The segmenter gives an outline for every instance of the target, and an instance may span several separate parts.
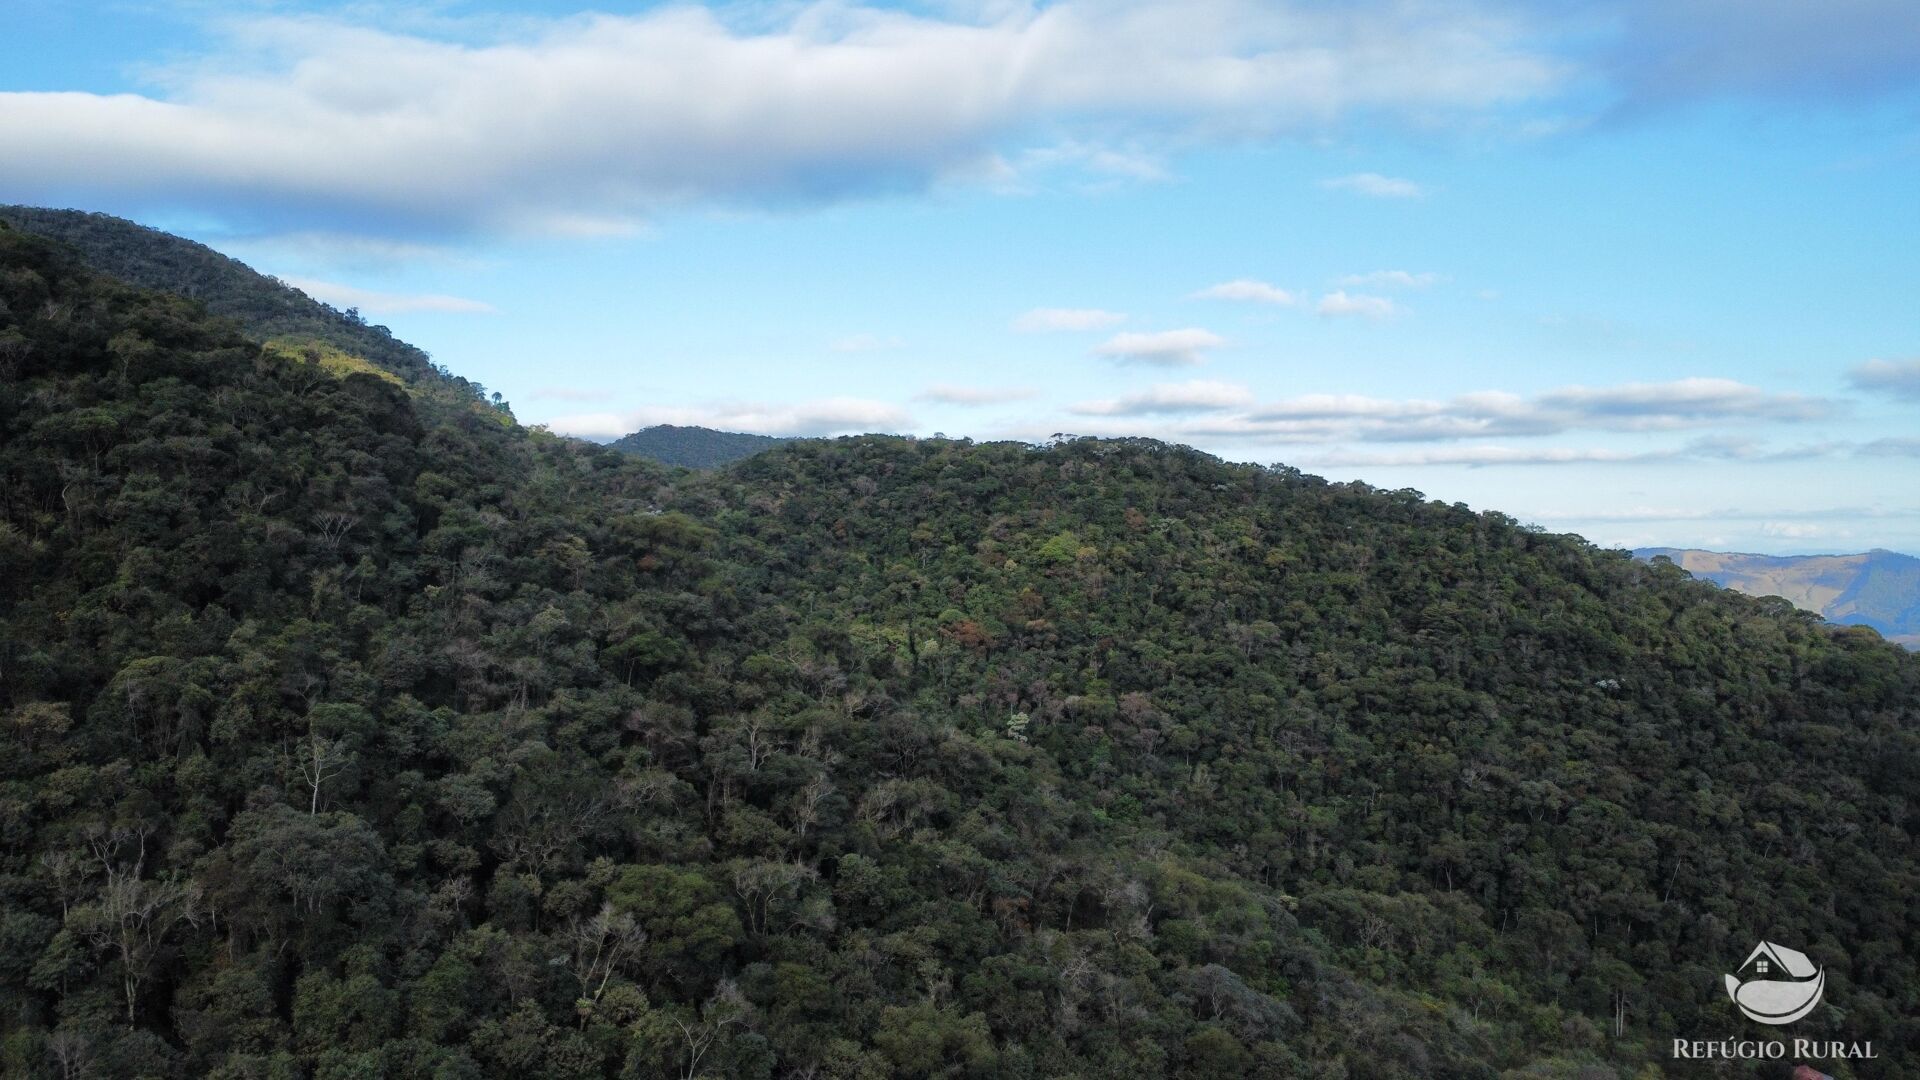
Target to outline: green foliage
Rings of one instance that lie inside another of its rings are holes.
[[[0,1027],[0,1070],[22,1077],[1632,1076],[1673,1075],[1669,1039],[1731,1030],[1719,975],[1762,938],[1792,943],[1828,965],[1830,1002],[1794,1034],[1875,1041],[1877,1076],[1920,1076],[1920,910],[1913,793],[1920,784],[1920,660],[1881,641],[1493,515],[1129,439],[1031,446],[881,438],[796,442],[699,476],[519,427],[471,394],[327,339],[408,381],[274,353],[190,302],[97,277],[60,250],[0,227]]]

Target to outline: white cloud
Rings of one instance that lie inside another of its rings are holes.
[[[1120,149],[1096,143],[1068,141],[1051,146],[1032,148],[1020,154],[1016,163],[1008,166],[1013,178],[1072,166],[1096,179],[1117,180],[1153,183],[1171,179],[1172,175],[1161,155],[1140,149]]]
[[[1811,420],[1832,417],[1838,409],[1832,401],[1795,394],[1773,394],[1730,379],[1693,377],[1661,383],[1637,383],[1598,388],[1571,386],[1550,392],[1538,400],[1544,408],[1573,414],[1595,424],[1604,424],[1619,430],[1640,430],[1678,427],[1709,419]]]
[[[281,280],[314,298],[339,308],[356,308],[366,314],[383,315],[423,312],[468,313],[490,313],[496,311],[492,305],[480,301],[452,296],[429,294],[404,294],[375,291],[342,284],[306,278],[288,277]]]
[[[1424,197],[1426,191],[1421,185],[1411,180],[1389,177],[1373,172],[1364,172],[1322,180],[1320,185],[1329,189],[1351,191],[1368,197],[1391,199],[1412,199]]]
[[[1900,399],[1920,401],[1920,358],[1896,362],[1875,358],[1851,368],[1848,373],[1850,383],[1859,390],[1886,394]]]
[[[1244,385],[1220,381],[1194,380],[1181,383],[1158,384],[1141,393],[1120,398],[1084,402],[1070,407],[1072,413],[1089,416],[1134,416],[1189,413],[1220,410],[1251,404],[1254,398],[1251,390]]]
[[[1411,289],[1424,289],[1440,281],[1439,275],[1429,272],[1412,273],[1402,270],[1377,270],[1365,273],[1345,275],[1338,283],[1345,286],[1374,287],[1393,287]]]
[[[898,336],[885,336],[868,333],[859,333],[837,339],[829,345],[832,350],[838,352],[861,352],[886,351],[902,348],[906,342]]]
[[[1382,320],[1393,316],[1399,312],[1398,306],[1388,298],[1363,294],[1349,294],[1344,290],[1337,290],[1322,296],[1316,308],[1317,313],[1324,316],[1339,317],[1355,316],[1371,320]]]
[[[1286,290],[1264,282],[1248,279],[1237,279],[1207,287],[1191,294],[1191,298],[1255,302],[1283,306],[1294,306],[1299,302],[1299,298]]]
[[[1189,366],[1204,363],[1204,352],[1225,344],[1225,339],[1207,330],[1196,327],[1156,332],[1124,332],[1115,335],[1096,349],[1096,354],[1123,362],[1143,363],[1158,366]]]
[[[1845,538],[1851,536],[1851,530],[1831,527],[1809,522],[1766,521],[1760,526],[1762,535],[1775,538],[1798,539],[1807,539],[1825,537]]]
[[[1516,448],[1493,444],[1387,453],[1331,453],[1308,459],[1307,463],[1317,466],[1378,467],[1439,466],[1449,465],[1479,467],[1498,465],[1558,465],[1591,463],[1616,464],[1671,460],[1674,455],[1663,452],[1639,452],[1600,448]]]
[[[1791,394],[1775,394],[1729,380],[1690,378],[1655,384],[1626,384],[1606,388],[1566,387],[1530,397],[1499,391],[1473,392],[1442,400],[1381,398],[1358,395],[1310,394],[1239,409],[1185,426],[1179,434],[1186,437],[1229,438],[1280,443],[1429,442],[1548,436],[1576,430],[1636,432],[1694,429],[1725,423],[1791,423],[1829,418],[1842,412],[1840,402]],[[1774,448],[1742,437],[1716,436],[1696,440],[1682,449],[1696,459],[1752,461],[1808,460],[1857,449],[1850,444],[1829,441]],[[1899,448],[1876,449],[1870,445],[1858,451],[1881,456],[1900,453]]]
[[[1476,120],[1509,105],[1541,100],[1566,85],[1573,67],[1538,50],[1534,26],[1522,14],[1388,2],[1337,5],[1262,0],[1066,0],[1053,4],[930,5],[918,12],[847,2],[780,4],[769,13],[676,4],[632,14],[464,23],[461,38],[423,21],[402,33],[316,16],[238,16],[218,24],[230,37],[222,52],[158,70],[150,93],[0,92],[0,188],[12,198],[249,214],[289,231],[352,222],[360,229],[505,227],[579,235],[629,231],[662,207],[694,200],[784,205],[927,187],[953,176],[993,177],[1029,148],[1036,130],[1095,172],[1150,176],[1159,148],[1334,131],[1355,113],[1420,121]]]
[[[1107,328],[1123,322],[1128,318],[1125,314],[1098,309],[1036,308],[1017,317],[1012,324],[1013,329],[1024,332],[1080,331]]]
[[[1029,399],[1035,396],[1035,391],[1029,388],[1013,387],[975,387],[950,384],[936,384],[918,395],[919,399],[943,404],[965,406],[985,406]]]
[[[724,430],[788,436],[818,436],[902,430],[912,425],[911,417],[896,405],[872,400],[838,397],[805,402],[782,404],[756,403],[724,403],[701,407],[649,407],[623,412],[607,412],[559,416],[546,422],[554,432],[588,438],[615,438],[651,425],[666,424],[709,427]]]

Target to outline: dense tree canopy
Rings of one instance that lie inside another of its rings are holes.
[[[1719,981],[1763,937],[1807,950],[1830,971],[1829,1003],[1794,1034],[1875,1041],[1874,1076],[1920,1076],[1920,866],[1915,845],[1920,661],[1876,637],[1490,514],[1142,441],[1072,440],[1044,447],[876,437],[791,443],[714,473],[686,474],[523,427],[457,381],[355,367],[352,341],[270,348],[189,301],[108,281],[48,244],[0,228],[0,914],[0,1072],[17,1077],[1636,1077],[1697,1075],[1669,1058],[1670,1040],[1739,1031]]]

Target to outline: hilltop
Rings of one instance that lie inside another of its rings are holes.
[[[271,347],[197,303],[96,274],[74,253],[0,227],[0,951],[0,1070],[10,1076],[313,1077],[1644,1077],[1671,1073],[1670,1040],[1730,1031],[1722,975],[1764,939],[1805,951],[1829,971],[1829,1004],[1793,1033],[1876,1043],[1875,1076],[1920,1076],[1920,818],[1920,660],[1874,635],[1488,513],[1142,440],[1071,439],[1046,446],[887,437],[792,441],[712,472],[688,473],[517,425],[504,412],[317,351]]]
[[[656,425],[636,431],[608,444],[613,449],[668,465],[699,469],[723,466],[772,448],[790,440],[772,436],[724,431],[696,426]]]
[[[1773,556],[1658,547],[1637,549],[1634,556],[1645,559],[1664,556],[1696,576],[1752,596],[1781,596],[1801,609],[1816,612],[1837,623],[1868,626],[1910,648],[1920,648],[1920,559],[1882,549],[1853,555]]]

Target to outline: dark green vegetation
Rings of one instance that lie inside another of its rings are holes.
[[[202,302],[209,313],[238,321],[245,332],[257,339],[322,340],[412,381],[434,374],[426,353],[393,337],[385,327],[367,325],[354,311],[340,312],[275,279],[258,274],[240,262],[197,243],[110,215],[0,204],[0,221],[32,234],[48,237],[78,251],[91,267],[131,285],[170,292]]]
[[[1837,623],[1869,626],[1906,647],[1920,649],[1920,559],[1882,549],[1854,555],[1776,556],[1714,552],[1695,549],[1647,548],[1635,550],[1636,558],[1665,557],[1700,578],[1754,596],[1782,596],[1804,610],[1814,611]]]
[[[716,468],[764,451],[791,440],[770,436],[724,431],[695,426],[655,425],[627,435],[609,444],[614,449],[667,465],[699,469]]]
[[[1875,1042],[1872,1077],[1920,1076],[1920,864],[1915,846],[1920,660],[1877,638],[1504,518],[1151,443],[1077,440],[1045,448],[886,438],[797,443],[697,476],[516,426],[459,388],[266,349],[187,303],[105,282],[40,242],[0,229],[0,1072],[10,1077],[1643,1077],[1675,1075],[1668,1039],[1769,1036],[1732,1013],[1720,980],[1763,937],[1807,951],[1828,968],[1828,1003],[1791,1034]]]

